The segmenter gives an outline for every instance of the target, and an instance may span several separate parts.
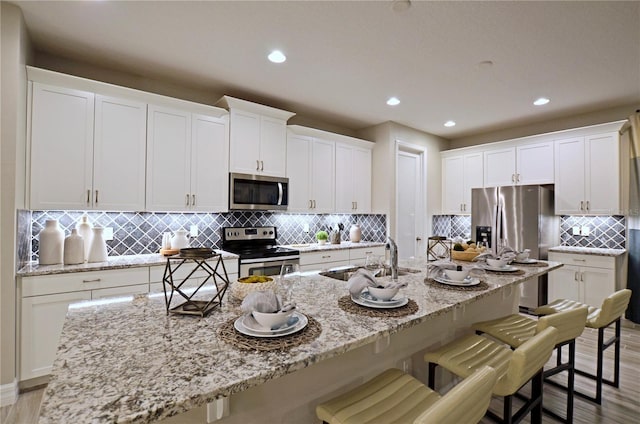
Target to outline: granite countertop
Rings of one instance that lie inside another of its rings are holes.
[[[357,242],[343,241],[339,244],[334,244],[326,243],[322,245],[318,243],[293,244],[284,246],[289,247],[299,250],[301,253],[305,253],[318,251],[333,250],[352,249],[372,247],[385,246],[385,243],[381,242],[373,242],[365,241]]]
[[[614,257],[622,255],[627,253],[627,249],[619,249],[597,248],[578,247],[572,246],[557,246],[549,249],[549,252],[570,253],[574,253],[587,255],[606,256]]]
[[[417,303],[419,310],[414,314],[402,317],[374,318],[347,313],[338,306],[338,299],[348,293],[345,282],[314,274],[306,274],[293,293],[299,311],[317,319],[323,330],[315,341],[285,351],[267,352],[241,351],[221,340],[215,331],[218,326],[241,315],[238,302],[225,296],[222,307],[204,318],[166,314],[164,297],[140,296],[132,300],[109,304],[83,303],[69,310],[62,333],[51,379],[43,397],[39,423],[81,422],[102,423],[148,423],[201,406],[222,396],[227,396],[307,367],[373,342],[380,338],[420,324],[450,311],[459,306],[478,301],[502,289],[563,266],[555,261],[545,266],[522,266],[523,275],[486,273],[487,289],[462,291],[438,287],[425,282],[427,259],[411,261],[411,265],[421,272],[399,277],[409,285],[403,290],[405,295]]]
[[[36,260],[19,269],[15,276],[22,277],[46,275],[81,272],[140,267],[159,265],[166,265],[166,257],[159,254],[142,254],[140,255],[132,255],[112,256],[108,257],[108,261],[104,262],[87,263],[75,265],[65,265],[61,264],[51,265],[39,265]],[[215,252],[221,254],[223,259],[238,259],[237,255],[221,250],[215,250]]]

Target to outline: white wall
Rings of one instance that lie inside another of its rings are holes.
[[[1,113],[0,152],[1,170],[0,185],[1,189],[0,200],[0,376],[0,384],[4,388],[14,383],[16,374],[16,359],[15,355],[16,335],[16,288],[15,279],[16,257],[16,209],[24,207],[26,108],[26,72],[25,68],[30,50],[28,37],[20,9],[3,1],[0,5],[1,11]]]

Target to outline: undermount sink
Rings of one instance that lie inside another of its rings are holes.
[[[343,267],[336,269],[320,272],[319,275],[343,281],[348,281],[351,276],[359,269],[363,267],[357,266],[352,267]],[[398,269],[398,276],[401,276],[421,272],[420,270],[400,267]],[[379,277],[391,276],[391,268],[386,267],[376,276]]]

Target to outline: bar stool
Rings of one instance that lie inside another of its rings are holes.
[[[475,323],[472,327],[478,335],[484,333],[508,345],[513,349],[518,347],[544,329],[552,326],[558,330],[558,339],[555,347],[557,351],[557,361],[555,367],[544,370],[543,375],[545,379],[564,371],[568,371],[566,413],[565,419],[554,412],[543,407],[544,412],[563,422],[573,423],[573,403],[575,356],[575,339],[581,335],[585,327],[588,309],[586,306],[568,310],[555,314],[541,317],[537,320],[519,314],[515,314],[492,320]],[[567,344],[569,348],[569,358],[564,364],[561,359],[561,350]]]
[[[491,390],[496,383],[497,372],[487,365],[457,385],[442,397],[436,392],[429,389],[416,379],[397,369],[389,369],[360,386],[346,393],[321,404],[316,407],[316,414],[324,423],[339,424],[391,423],[392,422],[421,424],[437,423],[442,424],[477,423],[482,419],[491,399]]]
[[[510,424],[520,422],[527,414],[531,413],[531,423],[542,423],[542,368],[551,355],[558,336],[558,330],[550,326],[534,336],[513,351],[503,344],[478,335],[473,334],[454,341],[441,347],[435,351],[426,353],[424,358],[429,364],[428,386],[433,389],[435,385],[435,369],[439,365],[456,375],[465,378],[481,367],[488,365],[496,369],[498,376],[498,380],[492,391],[493,395],[504,397],[503,418],[488,410],[486,414],[499,422]],[[532,383],[531,398],[514,414],[512,410],[512,396],[530,380]]]
[[[600,309],[595,307],[571,300],[558,299],[549,304],[537,308],[534,313],[541,315],[555,314],[560,312],[583,307],[588,307],[588,315],[586,321],[586,327],[598,330],[597,361],[596,375],[576,368],[575,373],[596,381],[596,393],[595,397],[575,390],[576,395],[600,405],[602,401],[602,383],[619,388],[620,358],[620,320],[628,306],[632,291],[628,289],[622,289],[605,298]],[[614,380],[603,379],[603,367],[604,351],[614,344]],[[604,337],[604,329],[615,323],[615,335],[605,342]],[[549,383],[566,389],[565,387],[550,380]]]

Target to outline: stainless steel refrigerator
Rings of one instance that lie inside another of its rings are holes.
[[[471,228],[472,238],[487,245],[495,251],[506,245],[518,251],[530,249],[530,259],[548,259],[548,248],[559,245],[559,217],[554,215],[554,200],[552,187],[531,185],[527,186],[512,186],[472,189]],[[534,281],[527,281],[521,285],[520,310],[528,311],[547,302],[547,276],[545,275]]]

